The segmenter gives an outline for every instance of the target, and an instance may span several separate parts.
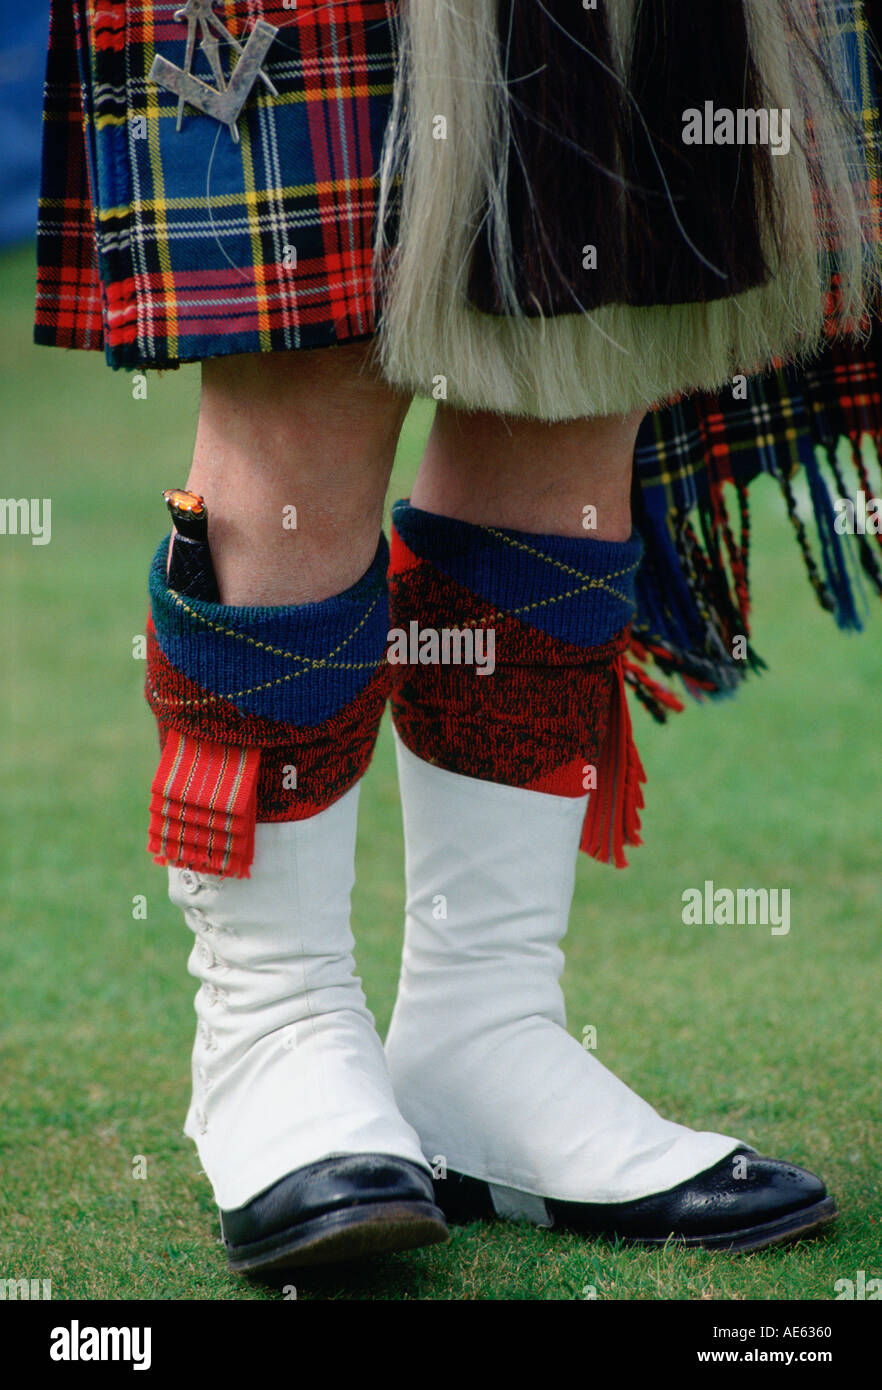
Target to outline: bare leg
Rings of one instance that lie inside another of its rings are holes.
[[[407,400],[379,381],[365,366],[366,351],[360,344],[315,351],[213,358],[203,363],[201,408],[189,488],[205,496],[209,511],[212,554],[223,603],[277,605],[320,601],[353,585],[369,567],[377,546],[384,498]],[[290,527],[295,507],[296,529]]]
[[[466,414],[440,405],[411,498],[414,507],[477,524],[488,524],[540,534],[585,536],[616,541],[627,540],[631,530],[629,497],[633,448],[643,413],[551,424],[484,413]],[[584,527],[584,506],[596,507],[596,529]]]

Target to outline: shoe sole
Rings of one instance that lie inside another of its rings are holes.
[[[389,1201],[359,1205],[320,1215],[290,1228],[255,1246],[228,1249],[228,1265],[232,1272],[274,1274],[295,1268],[358,1261],[381,1255],[439,1243],[448,1239],[449,1233],[442,1211],[430,1203]]]

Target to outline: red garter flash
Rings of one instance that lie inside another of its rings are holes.
[[[254,849],[255,822],[279,822],[311,818],[335,802],[363,776],[371,759],[392,676],[384,656],[366,687],[336,714],[311,727],[272,721],[240,712],[232,703],[208,692],[170,664],[158,645],[152,618],[147,625],[147,698],[160,726],[161,759],[151,790],[148,850],[157,862],[228,877],[249,877]]]
[[[237,747],[198,739],[171,729],[165,743],[151,791],[148,849],[158,864],[183,864],[196,871],[236,877],[248,877],[253,855],[260,748]]]

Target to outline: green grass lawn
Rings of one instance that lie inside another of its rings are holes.
[[[882,679],[878,617],[863,638],[845,637],[815,605],[774,486],[755,487],[755,640],[771,669],[731,702],[688,710],[661,730],[637,710],[636,728],[648,775],[645,841],[626,872],[580,863],[565,982],[571,1032],[595,1025],[599,1057],[670,1117],[700,1128],[719,1129],[822,1172],[842,1206],[838,1228],[823,1240],[750,1256],[623,1250],[522,1227],[477,1225],[457,1230],[448,1245],[347,1271],[299,1278],[300,1299],[574,1299],[589,1285],[606,1299],[829,1299],[837,1278],[882,1275],[880,1087],[880,870],[874,722]],[[55,1298],[264,1299],[281,1295],[227,1274],[210,1190],[181,1131],[188,1095],[194,985],[185,970],[191,935],[166,899],[165,874],[144,852],[147,790],[157,761],[156,729],[142,696],[144,665],[132,656],[133,638],[144,631],[148,559],[166,527],[160,489],[185,480],[195,425],[197,370],[150,376],[147,400],[133,401],[131,376],[109,372],[100,356],[31,347],[32,255],[23,250],[0,262],[0,379],[4,396],[0,496],[52,498],[52,544],[0,536],[2,712],[2,1113],[0,1123],[0,1277],[51,1279]],[[388,720],[363,790],[355,928],[365,988],[382,1030],[392,1010],[402,923],[402,840]],[[790,886],[792,931],[776,938],[760,927],[685,927],[680,920],[682,890],[710,878],[721,886]],[[408,417],[392,496],[406,494],[430,417],[424,404]],[[133,898],[147,898],[147,920],[133,919]],[[147,1180],[131,1176],[136,1155],[146,1156]]]

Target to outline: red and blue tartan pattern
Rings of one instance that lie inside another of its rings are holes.
[[[732,639],[750,634],[749,558],[750,546],[749,485],[765,472],[777,482],[817,600],[843,629],[861,630],[868,610],[868,594],[882,595],[882,537],[837,532],[833,500],[862,489],[869,497],[882,493],[882,327],[876,320],[867,343],[853,345],[835,344],[807,367],[788,366],[748,380],[745,391],[695,395],[646,418],[637,439],[632,500],[634,524],[644,540],[645,557],[638,579],[635,633],[664,672],[683,676],[692,695],[731,690],[762,664],[751,651],[749,661],[732,661]],[[801,473],[808,481],[809,509],[797,497],[794,484]],[[737,522],[730,519],[728,497],[734,500]]]
[[[112,367],[164,367],[213,355],[316,347],[370,336],[374,329],[371,266],[377,188],[376,173],[393,87],[392,0],[302,0],[292,9],[279,0],[225,1],[217,15],[243,42],[259,17],[280,29],[264,67],[281,95],[274,99],[257,83],[239,122],[241,145],[217,122],[188,106],[181,132],[176,131],[177,98],[147,79],[155,52],[183,66],[186,27],[174,20],[178,0],[53,0],[44,121],[44,154],[39,226],[36,342],[53,345],[103,349]]]

